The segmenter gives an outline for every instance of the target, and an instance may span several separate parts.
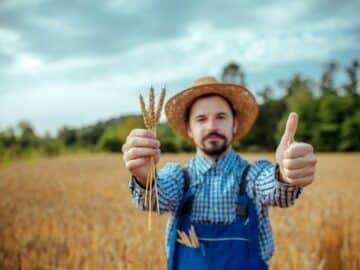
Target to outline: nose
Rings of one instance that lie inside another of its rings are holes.
[[[214,118],[209,118],[207,122],[207,123],[206,127],[208,131],[215,131],[217,130],[217,126],[216,119]]]

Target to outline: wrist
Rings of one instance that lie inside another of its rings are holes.
[[[275,165],[275,167],[274,171],[275,177],[278,181],[283,183],[287,183],[284,179],[284,178],[281,173],[280,166],[277,162]]]

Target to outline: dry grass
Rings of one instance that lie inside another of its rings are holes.
[[[140,212],[132,206],[127,186],[129,176],[124,168],[120,155],[107,155],[73,156],[27,162],[18,162],[0,170],[0,269],[165,269],[165,254],[163,244],[166,216],[154,217],[151,234],[147,230],[147,212]],[[277,247],[275,255],[270,264],[272,269],[360,269],[360,217],[358,209],[360,209],[360,168],[360,154],[319,154],[317,181],[308,188],[294,207],[287,209],[271,209],[271,215]],[[160,166],[168,161],[175,161],[183,164],[191,155],[163,155]],[[250,160],[272,156],[266,155],[243,155]]]

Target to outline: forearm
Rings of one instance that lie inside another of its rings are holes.
[[[157,208],[157,202],[159,202],[159,208],[161,213],[171,211],[175,211],[177,205],[182,195],[180,193],[182,189],[181,185],[182,183],[182,172],[178,165],[173,164],[169,164],[157,173],[156,189],[154,183],[148,192],[152,192],[152,197],[151,210],[155,211]],[[146,183],[141,183],[137,178],[133,176],[130,180],[129,185],[130,192],[132,196],[132,201],[136,207],[142,210],[149,210],[150,206],[144,202],[146,201],[145,194],[145,189]],[[157,195],[154,193],[157,192]]]
[[[277,171],[275,166],[269,162],[265,163],[264,160],[261,165],[261,170],[258,174],[257,178],[255,182],[255,191],[262,205],[281,207],[283,208],[292,206],[300,195],[302,191],[302,188],[290,185],[282,180],[280,175]]]

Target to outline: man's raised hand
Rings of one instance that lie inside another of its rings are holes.
[[[294,186],[303,187],[313,182],[315,173],[315,167],[317,161],[312,145],[300,142],[296,142],[294,138],[296,133],[298,122],[298,117],[296,113],[290,113],[287,121],[285,130],[276,151],[276,162],[279,164],[281,176],[281,180]]]
[[[160,142],[156,138],[154,134],[150,131],[145,129],[135,129],[131,131],[122,147],[123,157],[124,162],[127,169],[145,186],[146,182],[147,174],[149,168],[150,162],[150,156],[154,156],[155,164],[157,164],[160,158]]]

